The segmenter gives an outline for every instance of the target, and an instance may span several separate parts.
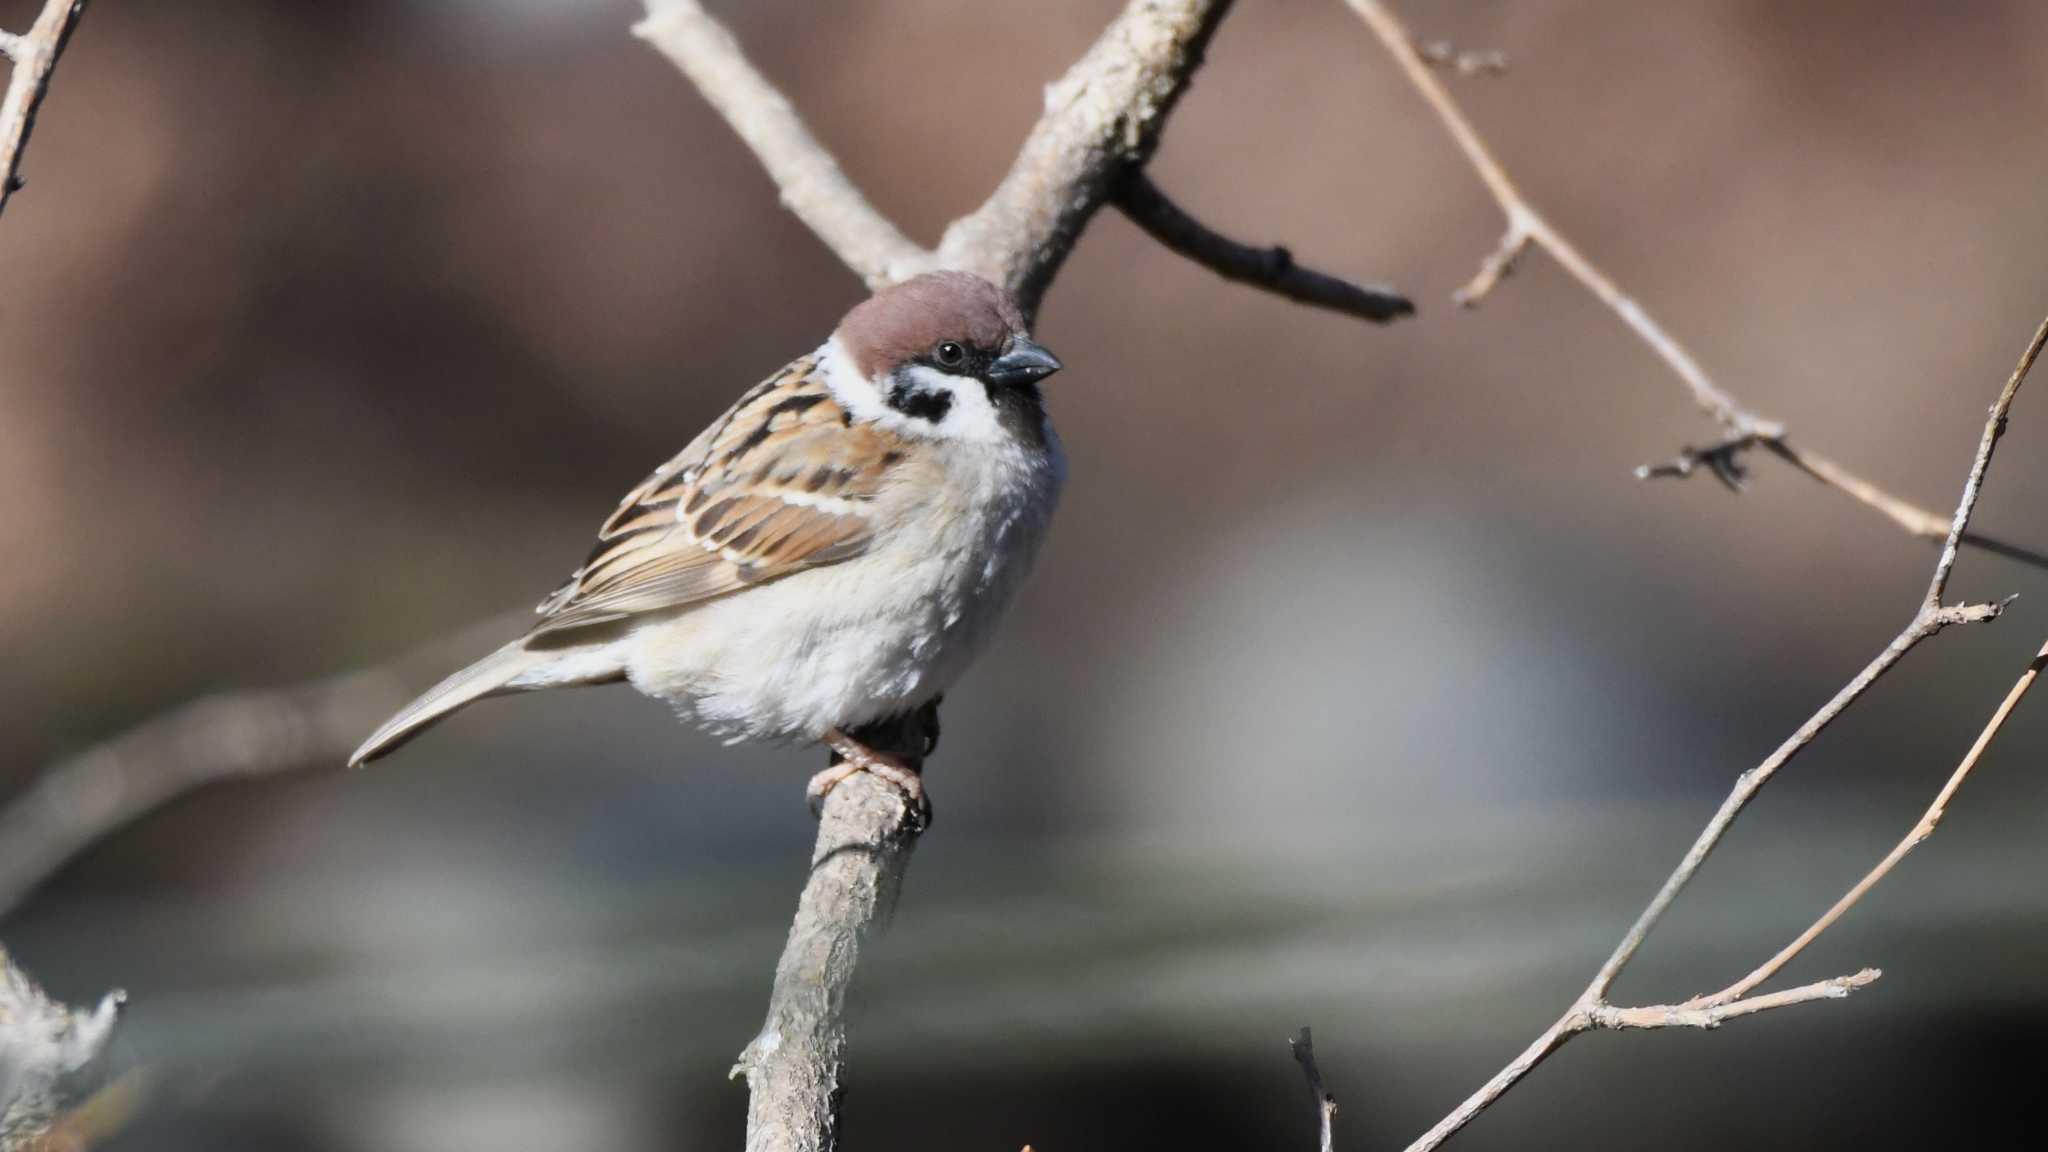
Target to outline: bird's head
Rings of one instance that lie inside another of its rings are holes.
[[[943,439],[982,440],[1041,437],[1044,415],[1038,383],[1061,368],[1061,362],[1029,336],[1021,311],[1002,289],[972,273],[932,272],[882,289],[845,315],[826,350],[839,399],[856,418],[883,420],[911,434]]]

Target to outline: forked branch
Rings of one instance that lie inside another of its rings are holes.
[[[1410,1146],[1408,1152],[1434,1149],[1473,1119],[1572,1036],[1594,1028],[1713,1027],[1735,1016],[1822,999],[1838,998],[1879,978],[1876,969],[1765,996],[1748,996],[1897,864],[1891,856],[1800,940],[1721,993],[1676,1004],[1620,1009],[1606,1000],[1612,986],[1742,812],[1771,778],[1811,743],[1915,646],[1950,626],[1991,620],[2010,602],[1948,605],[1943,602],[1959,551],[2016,396],[2048,340],[2048,319],[2043,319],[1990,410],[1933,573],[1909,624],[1858,674],[1759,765],[1742,773],[1717,811],[1571,1007],[1518,1056]],[[2031,682],[2048,653],[2044,648],[1929,812],[1934,820]],[[1893,853],[1900,858],[1912,847],[1910,842]]]
[[[2044,666],[2048,666],[2048,644],[2044,644],[2009,692],[1921,818],[1888,854],[1798,937],[1742,979],[1715,993],[1692,998],[1679,1007],[1686,1009],[1715,1009],[1738,1001],[1771,978],[1838,921],[1911,852],[1934,834],[1950,803],[2020,701],[2029,692]]]
[[[1889,493],[1826,456],[1793,443],[1784,424],[1754,412],[1717,384],[1686,348],[1529,202],[1448,90],[1429,57],[1382,0],[1345,0],[1389,53],[1413,87],[1430,107],[1506,218],[1503,236],[1472,279],[1453,295],[1461,306],[1474,307],[1494,290],[1532,246],[1544,250],[1574,280],[1619,319],[1684,385],[1695,405],[1721,427],[1722,436],[1707,448],[1687,448],[1670,460],[1637,468],[1638,477],[1687,477],[1704,469],[1735,489],[1744,476],[1741,456],[1761,446],[1822,484],[1870,508],[1913,536],[1938,544],[1948,538],[1948,518]],[[2048,554],[1971,532],[1963,542],[2039,567],[2048,568]]]
[[[1304,303],[1380,322],[1410,313],[1414,306],[1391,290],[1357,284],[1299,266],[1283,248],[1255,249],[1230,241],[1177,210],[1142,174],[1170,113],[1198,67],[1209,40],[1230,7],[1230,0],[1133,0],[1081,60],[1046,90],[1046,111],[1024,142],[1009,172],[979,208],[949,224],[935,252],[913,242],[872,206],[776,88],[747,59],[731,33],[696,0],[646,0],[648,15],[634,30],[676,64],[758,157],[788,206],[825,244],[872,287],[939,267],[971,270],[1008,287],[1031,316],[1090,218],[1114,201],[1167,247],[1232,279]]]

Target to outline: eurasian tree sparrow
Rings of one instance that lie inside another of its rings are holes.
[[[814,800],[852,771],[871,770],[921,799],[921,784],[907,765],[846,735],[850,730],[926,707],[953,685],[986,641],[1042,542],[1064,478],[1064,458],[1037,388],[1061,363],[1028,336],[1020,310],[999,288],[971,274],[940,271],[882,289],[849,312],[827,342],[745,393],[729,411],[628,494],[602,527],[587,562],[540,605],[532,631],[432,688],[377,729],[351,757],[352,766],[382,755],[458,708],[494,694],[625,680],[713,732],[734,739],[798,738],[825,742],[843,761],[811,782]]]

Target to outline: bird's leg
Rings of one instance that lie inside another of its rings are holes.
[[[834,753],[835,763],[811,779],[807,791],[813,810],[821,813],[825,798],[833,788],[855,773],[865,771],[897,787],[928,821],[929,809],[918,768],[904,758],[876,749],[836,728],[827,730],[821,741]]]

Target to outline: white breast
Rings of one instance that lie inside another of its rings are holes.
[[[951,687],[982,648],[1038,552],[1066,471],[1059,443],[1048,426],[1044,452],[1011,441],[935,444],[944,480],[888,512],[869,551],[848,561],[796,574],[638,627],[623,643],[629,679],[643,692],[667,700],[687,716],[732,738],[819,737],[827,727],[851,727],[914,709]]]

